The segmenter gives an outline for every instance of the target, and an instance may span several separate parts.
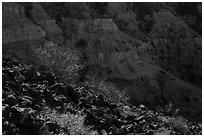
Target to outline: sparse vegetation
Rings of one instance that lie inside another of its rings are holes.
[[[73,114],[69,112],[59,113],[59,112],[55,110],[51,110],[48,106],[47,108],[45,107],[41,112],[38,117],[40,117],[46,121],[48,120],[53,123],[55,123],[59,126],[61,130],[59,134],[79,135],[95,135],[99,134],[97,132],[90,129],[92,127],[87,127],[84,125],[85,117],[86,117],[85,114],[81,114],[83,113],[79,111],[75,114]]]
[[[89,80],[91,81],[87,81],[86,85],[87,85],[96,89],[97,89],[98,93],[98,94],[102,94],[108,98],[110,98],[112,101],[120,103],[123,102],[121,103],[127,104],[129,99],[128,95],[127,95],[125,90],[123,91],[122,91],[118,88],[114,84],[110,82],[106,82],[106,81],[101,79],[101,80],[97,78],[92,77],[91,79],[89,76]]]
[[[158,134],[160,128],[164,128],[167,134],[201,134],[201,128],[197,123],[193,123],[178,117],[170,116],[166,116],[162,113],[150,110],[143,105],[138,107],[126,105],[123,101],[119,103],[119,100],[125,100],[122,94],[110,93],[117,89],[113,86],[103,82],[99,82],[97,87],[93,82],[94,85],[85,85],[81,87],[68,85],[63,83],[59,83],[54,74],[49,70],[39,70],[34,67],[30,67],[8,57],[3,57],[3,94],[2,107],[3,121],[2,119],[3,127],[3,134],[41,134],[45,135],[66,134],[76,135],[109,134],[113,135],[122,134]]]
[[[67,82],[69,82],[73,79],[78,76],[78,71],[81,67],[81,65],[77,62],[79,62],[79,58],[77,54],[78,53],[73,50],[72,50],[67,47],[59,46],[51,42],[47,41],[43,47],[36,49],[36,53],[40,59],[40,62],[47,68],[49,68],[57,72],[60,76],[60,78]]]
[[[2,60],[2,135],[136,135],[152,135],[156,134],[177,135],[202,135],[201,117],[202,109],[201,87],[202,83],[202,31],[202,3],[78,3],[45,3],[34,5],[30,3],[4,3],[3,34],[6,34],[5,54],[12,54],[11,56],[3,55]],[[59,45],[47,40],[48,34],[54,38],[62,37]],[[32,10],[36,6],[43,7],[42,13]],[[53,25],[56,30],[46,30]],[[37,38],[35,34],[43,34],[41,38]]]

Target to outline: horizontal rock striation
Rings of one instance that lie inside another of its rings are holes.
[[[95,28],[93,33],[87,30],[86,28],[90,28],[85,25],[81,25],[78,30],[76,34],[77,34],[74,40],[76,48],[80,47],[85,50],[88,57],[88,62],[89,68],[94,75],[98,75],[111,80],[118,84],[122,90],[127,90],[127,94],[129,95],[131,103],[136,105],[141,103],[148,104],[151,106],[155,106],[165,104],[172,102],[177,107],[181,109],[183,115],[191,119],[199,121],[201,120],[201,107],[202,101],[201,94],[201,90],[186,82],[179,79],[167,72],[163,69],[157,66],[147,62],[142,59],[137,53],[145,54],[149,54],[149,52],[153,52],[153,47],[147,43],[140,45],[136,48],[130,43],[131,39],[128,35],[119,31],[113,24],[111,29],[105,27],[104,31],[95,25],[89,26]],[[96,24],[101,22],[96,20],[91,23],[86,25],[97,23]],[[113,30],[111,31],[105,31],[107,30]],[[100,21],[102,22],[106,20]]]
[[[93,32],[104,31],[117,31],[118,29],[115,23],[110,19],[96,19],[92,21],[89,25],[89,32]]]
[[[183,115],[189,118],[197,121],[201,121],[202,107],[202,90],[174,76],[156,65],[154,65],[143,60],[139,55],[151,54],[148,52],[153,52],[154,48],[163,49],[164,45],[166,45],[166,49],[178,47],[168,53],[175,53],[172,51],[184,51],[185,48],[187,52],[183,52],[171,55],[174,63],[173,69],[179,60],[181,62],[187,61],[183,65],[186,70],[190,70],[192,65],[196,60],[200,61],[201,57],[197,57],[191,52],[192,48],[195,52],[195,55],[200,54],[201,48],[201,40],[196,36],[190,36],[191,32],[187,31],[188,26],[184,22],[179,20],[171,14],[166,12],[153,15],[154,24],[152,24],[152,30],[149,30],[152,41],[144,40],[145,42],[134,43],[134,41],[139,41],[137,37],[131,37],[128,33],[124,33],[119,30],[114,22],[110,19],[88,19],[84,20],[67,18],[62,18],[62,25],[63,31],[56,25],[55,20],[51,19],[42,6],[38,3],[32,3],[30,17],[33,21],[33,23],[26,18],[23,8],[19,5],[14,3],[3,3],[3,49],[9,48],[9,52],[13,53],[24,58],[33,58],[32,54],[34,53],[31,46],[25,45],[29,42],[33,42],[35,43],[44,38],[45,38],[56,43],[63,43],[62,34],[65,36],[66,44],[71,47],[81,49],[81,51],[87,55],[87,62],[90,72],[95,76],[101,77],[115,82],[121,89],[126,91],[130,98],[130,102],[135,105],[142,104],[154,106],[171,102],[177,107],[181,109]],[[130,22],[130,19],[135,15],[128,12],[125,14],[120,14],[118,21]],[[125,23],[120,27],[127,31],[131,30],[138,22],[132,22],[129,27],[123,26]],[[125,8],[121,7],[111,12],[113,15]],[[201,67],[199,62],[193,65],[199,72]],[[165,50],[161,50],[160,57],[166,56]],[[193,40],[197,41],[190,46],[186,45]],[[199,75],[200,73],[195,72],[192,66],[192,73]],[[178,61],[173,58],[182,55]],[[17,46],[16,42],[22,42],[25,44],[21,44]],[[136,30],[131,33],[138,32],[140,36],[139,30]],[[4,45],[12,43],[11,47]],[[163,38],[162,43],[160,42],[159,38]],[[112,7],[118,7],[115,3]],[[126,15],[132,15],[127,19]],[[182,67],[182,65],[178,63],[178,67]],[[168,46],[175,43],[175,46]],[[188,52],[191,56],[186,56]],[[184,71],[186,76],[188,71]],[[185,67],[186,63],[190,66]],[[39,44],[31,44],[34,45],[41,45]],[[190,60],[192,64],[188,63]]]

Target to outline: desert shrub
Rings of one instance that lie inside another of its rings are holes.
[[[44,111],[41,112],[39,116],[40,117],[46,121],[49,121],[53,123],[57,123],[61,129],[60,134],[80,135],[94,135],[98,134],[97,131],[94,131],[90,129],[92,127],[86,127],[84,124],[85,116],[87,115],[83,115],[80,111],[75,114],[73,114],[69,112],[59,113],[55,110],[52,110],[46,107],[45,106]]]
[[[178,117],[173,117],[168,119],[168,123],[174,127],[178,130],[179,130],[184,133],[188,131],[189,129],[188,124],[186,119],[180,116]]]
[[[50,42],[46,42],[45,45],[36,49],[36,52],[39,58],[41,63],[46,67],[51,69],[57,72],[64,81],[66,81],[66,82],[71,80],[78,76],[78,74],[77,73],[81,66],[78,64],[79,58],[76,52],[76,51],[69,49],[71,48],[66,47],[62,47],[54,44],[55,43]]]
[[[93,77],[89,79],[91,80],[89,82],[88,80],[86,84],[96,89],[96,92],[98,92],[98,94],[102,94],[113,101],[119,103],[128,104],[129,97],[127,96],[129,95],[127,95],[125,90],[121,90],[117,88],[114,84],[110,82],[106,82],[106,81],[101,79],[97,79]]]
[[[171,126],[172,127],[173,127],[183,133],[185,133],[189,131],[188,123],[188,119],[187,121],[184,117],[180,116],[174,117],[165,117],[161,116],[158,118],[166,124]]]
[[[152,31],[150,33],[151,37],[154,38],[162,38],[174,40],[175,39],[180,39],[187,38],[188,36],[189,31],[187,25],[182,19],[175,16],[170,12],[168,11],[162,11],[158,13],[153,15],[153,19],[155,22],[154,26],[152,27]]]

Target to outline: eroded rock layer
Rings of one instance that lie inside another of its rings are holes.
[[[33,23],[26,18],[25,15],[23,7],[18,4],[14,3],[3,3],[2,10],[3,10],[2,17],[2,22],[3,28],[2,26],[2,31],[3,41],[2,39],[3,44],[7,44],[15,42],[22,42],[33,41],[38,40],[44,38],[46,34],[45,31],[38,26]]]
[[[201,121],[202,105],[201,89],[194,86],[174,76],[175,75],[181,77],[187,75],[187,80],[191,78],[196,81],[200,82],[202,77],[200,75],[202,71],[200,63],[201,59],[201,39],[196,33],[191,30],[185,22],[179,19],[170,12],[162,11],[152,11],[152,16],[144,14],[141,18],[145,20],[143,26],[147,34],[151,36],[148,38],[145,34],[140,31],[139,24],[135,11],[131,10],[131,4],[112,3],[106,4],[104,12],[108,15],[101,15],[102,13],[92,13],[90,9],[91,7],[97,12],[97,4],[92,6],[85,3],[79,5],[71,3],[64,6],[67,10],[66,14],[71,18],[61,16],[60,10],[59,14],[58,25],[56,24],[56,20],[51,18],[43,8],[50,4],[31,3],[31,8],[27,13],[25,18],[25,10],[21,5],[14,3],[3,3],[3,55],[8,53],[26,60],[38,62],[35,53],[35,46],[43,46],[44,38],[58,44],[62,44],[64,38],[66,46],[79,49],[87,55],[87,62],[89,70],[94,76],[112,81],[118,85],[121,89],[126,91],[130,98],[130,102],[135,105],[141,104],[146,104],[150,106],[154,106],[171,103],[180,108],[184,116],[197,121]],[[183,72],[184,67],[186,72],[181,75],[176,74]],[[99,18],[91,18],[92,14],[99,17]],[[155,55],[158,62],[153,60]],[[132,6],[136,8],[137,4]],[[58,27],[59,23],[61,28]]]
[[[114,24],[110,32],[105,29],[101,29],[99,30],[97,26],[90,23],[79,21],[79,29],[77,35],[74,41],[76,48],[81,48],[85,50],[88,56],[88,63],[89,67],[94,74],[99,76],[105,77],[114,81],[120,85],[123,90],[127,90],[130,98],[130,102],[134,104],[139,104],[143,103],[156,106],[156,105],[163,104],[170,102],[173,102],[174,105],[182,110],[183,115],[184,115],[191,119],[201,120],[201,104],[202,100],[201,95],[201,90],[188,83],[181,80],[172,75],[161,68],[145,61],[140,57],[138,55],[138,50],[135,46],[130,43],[131,39],[129,36],[115,28]],[[87,26],[99,31],[86,31]],[[99,20],[94,20],[93,24],[97,22]],[[111,20],[107,20],[107,23]]]
[[[32,9],[31,16],[36,24],[37,24],[46,31],[46,35],[47,39],[52,41],[58,44],[61,43],[62,45],[63,41],[62,30],[56,25],[56,21],[50,18],[49,16],[43,8],[39,3],[32,3]]]

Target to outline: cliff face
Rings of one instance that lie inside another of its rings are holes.
[[[40,46],[44,45],[45,39],[50,40],[55,43],[58,44],[62,44],[63,42],[62,30],[55,24],[55,20],[52,20],[47,14],[40,4],[36,3],[32,4],[29,10],[30,13],[25,13],[29,11],[26,11],[21,3],[20,3],[3,3],[3,12],[2,23],[3,27],[2,31],[3,41],[2,40],[3,48],[3,54],[10,54],[24,60],[33,62],[37,64],[39,63],[38,58],[35,52],[36,47],[40,47]],[[26,16],[29,15],[29,18]]]
[[[156,53],[155,55],[157,56],[159,62],[156,64],[177,76],[189,82],[200,86],[201,88],[202,77],[200,77],[202,74],[201,64],[202,60],[202,49],[200,48],[202,44],[197,41],[202,41],[201,37],[186,24],[185,21],[180,18],[177,17],[170,12],[168,11],[160,11],[162,12],[155,13],[153,16],[154,26],[153,24],[152,29],[150,32],[151,38],[154,44]]]
[[[32,17],[34,21],[34,22],[39,25],[39,26],[45,30],[46,34],[46,38],[49,40],[54,42],[58,44],[61,43],[62,45],[63,41],[62,30],[56,25],[56,21],[50,18],[49,16],[43,8],[39,3],[32,3],[31,19]]]
[[[25,15],[23,7],[17,4],[13,3],[3,3],[2,10],[3,11],[2,15],[2,23],[3,27],[2,28],[3,44],[7,44],[15,42],[23,42],[37,40],[44,38],[46,34],[45,31],[38,26],[33,23],[26,18]]]
[[[142,24],[144,28],[149,27],[147,31],[148,37],[139,29],[136,13],[131,8],[131,4],[109,3],[104,12],[105,19],[100,19],[102,13],[91,12],[91,7],[97,12],[97,6],[84,4],[83,8],[79,6],[74,8],[73,5],[65,4],[65,10],[62,6],[62,11],[57,14],[51,16],[61,15],[62,12],[65,17],[67,13],[73,18],[64,17],[57,20],[61,28],[55,23],[55,19],[52,19],[44,10],[40,3],[31,3],[31,9],[28,11],[31,22],[25,16],[22,6],[14,3],[5,3],[3,6],[3,45],[4,53],[14,53],[22,58],[34,58],[34,46],[28,46],[27,43],[33,43],[28,45],[42,46],[41,39],[45,38],[55,43],[62,44],[65,38],[65,45],[74,48],[81,49],[88,57],[87,62],[89,70],[94,76],[112,81],[118,85],[122,90],[126,90],[132,104],[146,104],[150,106],[154,106],[171,102],[182,111],[183,115],[191,119],[201,121],[202,105],[201,89],[198,88],[172,75],[165,67],[168,66],[176,70],[173,74],[177,73],[181,67],[186,68],[186,74],[192,75],[188,73],[190,67],[193,71],[193,75],[199,77],[201,71],[197,72],[200,68],[200,58],[196,54],[200,55],[201,51],[201,38],[196,35],[189,29],[187,25],[169,12],[163,11],[148,16],[140,17],[147,21]],[[92,15],[100,17],[95,19],[90,18]],[[51,7],[49,13],[54,13]],[[83,15],[79,9],[83,9]],[[183,62],[191,60],[191,63]],[[17,41],[22,43],[16,45]],[[158,61],[153,60],[154,56]],[[166,62],[166,66],[161,66]],[[50,5],[44,4],[45,7]],[[196,52],[192,53],[191,49]],[[174,51],[178,51],[176,55]],[[191,64],[195,64],[192,68]],[[78,16],[79,19],[74,18]],[[171,56],[168,52],[172,53]]]
[[[2,22],[3,26],[2,27],[2,36],[3,54],[10,54],[24,60],[25,61],[33,61],[35,62],[37,60],[34,54],[34,47],[42,45],[44,39],[46,35],[46,32],[41,28],[37,25],[33,23],[28,19],[25,16],[24,8],[18,4],[14,3],[3,3],[3,11],[2,16],[3,14]]]

